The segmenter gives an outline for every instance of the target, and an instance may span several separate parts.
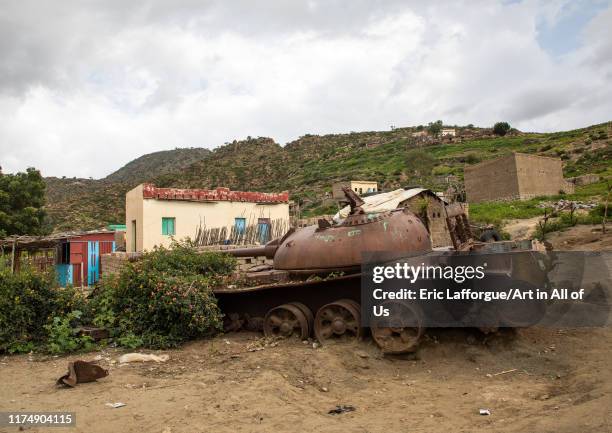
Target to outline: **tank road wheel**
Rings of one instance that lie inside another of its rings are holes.
[[[302,310],[295,305],[289,304],[284,304],[270,310],[265,316],[263,326],[265,337],[287,337],[296,336],[302,339],[308,338],[310,329],[307,317]]]
[[[382,325],[387,318],[373,316],[371,322],[371,328],[372,338],[384,354],[399,354],[413,352],[418,346],[424,332],[423,319],[423,314],[421,309],[418,305],[394,301],[388,301],[381,304],[390,310],[390,316],[401,326],[389,327]]]
[[[324,343],[334,339],[352,340],[361,338],[361,315],[359,305],[352,300],[342,299],[325,305],[318,310],[315,317],[314,326],[315,336],[320,343]]]
[[[312,333],[314,329],[314,316],[310,308],[304,304],[300,302],[291,302],[290,305],[296,306],[305,316],[307,320],[308,324],[308,335],[309,337]]]

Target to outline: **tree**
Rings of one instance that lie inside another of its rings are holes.
[[[510,130],[511,128],[510,124],[507,122],[497,122],[493,127],[493,132],[495,135],[502,136],[506,135]]]
[[[45,183],[39,171],[33,168],[28,168],[26,172],[21,172],[14,174],[3,174],[0,170],[0,236],[28,234],[38,235],[45,233],[44,221],[45,213],[43,209],[45,202]]]
[[[421,176],[426,176],[430,175],[434,167],[437,163],[437,159],[433,156],[421,150],[411,150],[406,153],[406,166],[407,170],[410,175]]]
[[[438,120],[434,122],[430,122],[428,125],[428,131],[431,135],[435,136],[439,135],[442,129],[443,124],[442,120]]]

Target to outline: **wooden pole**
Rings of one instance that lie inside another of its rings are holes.
[[[602,221],[602,233],[606,235],[606,223],[608,211],[609,199],[610,193],[612,190],[612,185],[609,180],[606,183],[607,188],[606,201],[604,211],[604,215]]]
[[[16,241],[14,241],[12,247],[12,252],[11,267],[11,271],[14,275],[15,269],[15,263],[16,245]]]

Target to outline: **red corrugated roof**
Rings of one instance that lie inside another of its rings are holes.
[[[277,193],[249,192],[239,191],[232,191],[228,188],[220,187],[212,190],[198,189],[159,188],[152,184],[143,184],[143,198],[149,199],[172,200],[201,201],[232,201],[262,203],[288,203],[289,199],[289,195],[288,191]]]

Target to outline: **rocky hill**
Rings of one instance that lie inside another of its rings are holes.
[[[130,162],[123,167],[109,175],[104,180],[111,182],[118,182],[132,184],[138,184],[150,177],[150,173],[158,175],[181,170],[188,166],[209,156],[211,152],[209,149],[199,148],[177,148],[175,149],[156,152],[142,156]]]
[[[98,180],[73,178],[62,178],[50,177],[45,179],[47,184],[47,204],[46,209],[50,223],[55,231],[61,231],[77,229],[95,229],[111,223],[124,223],[124,213],[125,193],[132,188],[140,183],[148,181],[157,176],[170,172],[179,172],[194,163],[208,157],[211,153],[210,149],[198,148],[178,148],[173,150],[162,151],[144,155],[132,161],[103,179]]]
[[[521,133],[517,131],[503,137],[492,136],[490,130],[470,127],[456,127],[458,137],[443,140],[419,139],[412,137],[417,128],[399,128],[389,131],[323,135],[306,135],[282,147],[270,138],[251,138],[226,144],[211,151],[200,149],[181,149],[156,153],[139,158],[102,180],[64,179],[48,178],[48,212],[55,230],[98,227],[110,223],[124,223],[124,193],[135,185],[148,180],[159,186],[210,188],[223,185],[236,190],[273,191],[290,190],[292,199],[301,202],[306,215],[313,215],[332,211],[331,206],[325,199],[335,181],[354,179],[377,180],[382,190],[416,184],[438,189],[446,189],[449,181],[461,183],[464,165],[500,156],[513,151],[561,157],[567,177],[590,173],[612,176],[612,122],[570,131],[553,133]],[[597,193],[602,185],[589,186],[589,191]]]

